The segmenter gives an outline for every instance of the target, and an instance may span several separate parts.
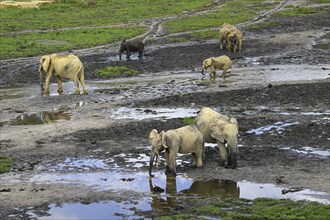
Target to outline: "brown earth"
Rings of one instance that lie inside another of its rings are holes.
[[[113,109],[124,107],[147,112],[159,107],[178,108],[194,108],[199,109],[203,106],[208,106],[237,118],[239,125],[239,152],[237,169],[229,170],[219,166],[218,149],[206,146],[204,166],[202,169],[192,169],[187,163],[178,167],[179,176],[185,175],[194,180],[207,180],[214,179],[276,184],[280,176],[286,186],[297,186],[327,192],[329,201],[330,165],[329,157],[295,152],[309,147],[329,152],[330,148],[329,110],[330,102],[330,81],[328,77],[320,80],[271,80],[257,81],[259,76],[271,73],[284,66],[297,65],[306,65],[309,71],[314,68],[323,73],[329,74],[329,41],[326,47],[319,48],[313,45],[329,34],[328,24],[330,13],[321,13],[302,17],[281,17],[273,15],[265,19],[273,21],[276,25],[266,26],[260,29],[248,29],[246,25],[242,27],[245,38],[242,56],[219,50],[218,42],[193,39],[187,44],[167,45],[161,40],[148,46],[143,60],[120,61],[108,59],[116,56],[117,50],[101,51],[83,55],[81,58],[86,67],[87,85],[102,85],[104,79],[98,78],[94,71],[107,66],[122,65],[142,71],[141,77],[113,80],[101,88],[91,88],[88,96],[77,96],[65,94],[61,96],[42,96],[38,94],[36,57],[19,65],[2,61],[1,86],[26,86],[28,93],[37,93],[28,98],[2,95],[1,102],[1,136],[0,155],[15,158],[12,174],[26,176],[30,173],[46,172],[46,168],[37,171],[37,167],[54,166],[68,158],[96,158],[102,160],[124,153],[136,158],[142,153],[149,155],[148,135],[151,129],[166,130],[179,127],[184,125],[182,118],[137,120],[131,119],[112,119]],[[0,180],[0,217],[5,219],[28,218],[27,209],[47,212],[49,204],[55,203],[60,204],[71,202],[90,203],[108,200],[123,201],[138,199],[143,195],[137,192],[123,190],[120,194],[112,190],[94,191],[88,188],[80,188],[73,185],[46,183],[36,185],[30,182],[6,183]],[[222,54],[228,54],[236,65],[227,82],[221,82],[219,77],[215,83],[203,78],[199,74],[201,61],[205,58]],[[64,118],[56,123],[14,126],[7,122],[26,113],[45,111],[70,114],[69,121]],[[288,125],[282,129],[273,128],[258,135],[250,130],[280,123]],[[109,166],[115,163],[121,167],[128,165],[124,159],[116,157],[115,162],[106,162]],[[251,76],[243,74],[244,68],[256,69],[251,82]],[[183,209],[189,206],[189,201],[180,201]],[[156,214],[149,210],[142,215],[152,217]],[[148,165],[138,168],[147,175]],[[319,9],[323,12],[329,11],[329,4]],[[173,214],[181,211],[176,209],[170,209]],[[196,200],[197,203],[204,204],[204,200]],[[160,171],[164,175],[164,167],[160,167]],[[81,171],[75,167],[72,173]],[[89,172],[100,171],[96,168]],[[188,156],[184,156],[184,160],[189,160]]]

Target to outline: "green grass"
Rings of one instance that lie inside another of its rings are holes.
[[[1,49],[0,54],[0,59],[6,59],[20,57],[37,56],[48,53],[65,51],[74,49],[87,48],[93,46],[102,45],[130,38],[135,37],[147,31],[147,25],[140,24],[149,19],[171,15],[180,14],[184,11],[196,10],[212,2],[212,0],[191,0],[188,2],[185,0],[167,0],[166,2],[162,0],[140,0],[137,5],[136,1],[126,0],[90,0],[85,3],[81,0],[58,0],[53,3],[40,5],[39,9],[33,8],[25,9],[13,7],[5,9],[1,9],[0,18],[0,35],[1,39],[0,44]],[[31,30],[37,31],[31,34]]]
[[[14,159],[5,157],[0,157],[0,174],[3,173],[9,172],[12,165],[14,161]]]
[[[97,69],[96,71],[100,76],[105,77],[109,77],[116,78],[122,76],[120,77],[126,76],[130,77],[131,76],[135,76],[139,74],[140,72],[136,70],[132,70],[127,68],[128,67],[122,66],[109,66],[104,69]]]
[[[56,31],[41,33],[33,33],[10,36],[5,36],[1,37],[1,42],[0,59],[6,59],[16,57],[22,57],[35,56],[43,54],[47,54],[60,51],[65,51],[80,48],[85,48],[117,42],[125,38],[130,38],[141,34],[147,31],[143,28],[94,28],[92,29],[84,29],[72,30]]]
[[[269,220],[284,219],[305,219],[326,220],[330,218],[330,205],[327,205],[315,202],[301,201],[295,201],[287,199],[282,199],[258,198],[253,200],[230,198],[223,198],[223,199],[200,206],[192,207],[189,208],[177,215],[160,217],[155,219],[159,220],[189,219],[196,219],[201,216],[206,217],[203,219],[216,218],[225,220],[242,219],[246,220],[265,219]]]
[[[316,8],[304,7],[295,7],[291,5],[290,5],[286,7],[281,11],[277,12],[278,15],[283,16],[305,16],[314,14],[318,13],[317,9]]]
[[[253,19],[257,15],[265,11],[276,7],[279,1],[275,1],[270,3],[263,0],[233,0],[226,3],[221,7],[214,12],[206,14],[196,16],[192,16],[178,19],[174,19],[165,23],[164,27],[167,33],[173,33],[182,32],[190,30],[198,30],[210,28],[215,28],[219,27],[224,23],[236,24],[248,21]]]
[[[319,3],[330,3],[330,0],[311,0],[312,2]]]
[[[183,120],[184,123],[187,124],[194,124],[195,118],[196,117],[185,117]]]

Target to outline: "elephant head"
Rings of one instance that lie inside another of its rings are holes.
[[[150,163],[149,166],[149,174],[152,178],[154,176],[151,174],[152,170],[152,166],[154,162],[155,156],[156,158],[156,166],[160,165],[159,164],[159,153],[165,150],[165,148],[163,144],[164,141],[163,141],[165,133],[163,130],[160,134],[156,129],[154,129],[150,132],[149,137],[149,141],[151,145]]]
[[[43,91],[43,82],[42,75],[43,73],[41,72],[45,71],[43,72],[48,72],[49,66],[50,68],[50,63],[51,59],[50,55],[45,55],[40,58],[40,63],[38,71],[39,75],[39,79],[41,88]]]
[[[205,59],[203,62],[202,67],[202,73],[204,76],[204,73],[205,75],[204,70],[211,66],[212,62],[212,58],[207,58],[209,59]]]
[[[123,40],[120,46],[119,53],[119,57],[121,61],[121,58],[122,60],[121,55],[125,50],[126,52],[126,40]]]
[[[228,162],[227,166],[233,169],[236,168],[237,164],[236,154],[238,151],[237,145],[238,141],[237,142],[238,132],[238,124],[236,119],[231,117],[229,118],[222,117],[215,119],[210,125],[210,133],[211,137],[215,139],[219,144],[223,145],[227,144],[228,145],[227,150],[227,152],[219,152],[222,154],[224,160],[229,160],[226,162]],[[226,158],[227,154],[229,156]]]

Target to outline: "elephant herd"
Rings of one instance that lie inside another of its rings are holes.
[[[68,55],[49,54],[41,57],[39,68],[40,85],[45,94],[49,94],[49,84],[54,71],[57,78],[58,88],[58,92],[60,95],[63,91],[62,84],[62,78],[70,79],[75,85],[75,94],[80,94],[79,81],[82,85],[84,94],[88,94],[84,80],[84,68],[82,63],[78,57],[72,54]],[[224,42],[226,49],[235,52],[241,53],[242,43],[242,35],[239,29],[232,25],[225,23],[219,28],[220,42],[220,49],[223,49]],[[216,57],[211,57],[204,60],[202,64],[202,75],[205,69],[210,68],[210,72],[209,74],[210,78],[216,78],[216,69],[223,70],[222,79],[225,80],[228,69],[232,68],[232,61],[228,56],[224,55]],[[126,58],[130,60],[131,52],[139,52],[138,58],[142,58],[145,45],[140,39],[134,39],[132,40],[123,40],[120,46],[119,53],[119,58],[121,61],[121,55],[126,51]],[[42,72],[46,72],[45,88],[43,88],[42,76]]]
[[[160,152],[165,151],[166,175],[171,176],[176,176],[176,156],[178,152],[184,154],[191,153],[193,157],[193,166],[198,167],[203,167],[204,149],[204,143],[217,143],[219,149],[221,164],[226,167],[234,169],[237,165],[236,155],[238,151],[237,144],[238,128],[238,124],[235,118],[223,115],[205,106],[198,114],[193,125],[189,125],[179,128],[171,130],[158,132],[155,128],[149,133],[149,140],[151,144],[151,151],[149,169],[149,175],[153,176],[151,172],[155,157],[158,165]],[[75,94],[80,94],[79,81],[82,85],[84,94],[88,94],[84,80],[84,68],[82,63],[78,57],[72,54],[66,55],[50,54],[41,57],[39,69],[41,89],[47,94],[49,91],[50,80],[54,71],[57,78],[58,86],[58,93],[63,93],[62,78],[66,78],[72,80],[75,85]],[[224,23],[219,29],[220,41],[220,49],[223,49],[225,44],[226,49],[235,52],[241,53],[242,41],[242,35],[239,29],[229,24]],[[228,56],[224,55],[216,57],[211,57],[204,60],[202,64],[202,75],[205,69],[210,68],[210,78],[216,78],[216,69],[223,70],[222,79],[225,80],[228,69],[232,68],[232,61]],[[139,58],[142,58],[145,44],[139,39],[129,40],[130,41],[123,40],[120,46],[119,53],[120,60],[122,53],[126,52],[126,58],[129,59],[132,52],[139,52]],[[46,72],[45,89],[43,88],[42,79],[42,71]]]
[[[158,132],[156,129],[151,130],[149,137],[149,141],[151,145],[150,161],[149,166],[149,174],[152,178],[152,167],[156,157],[156,165],[159,166],[159,154],[165,150],[165,161],[166,167],[165,174],[168,176],[176,176],[176,157],[178,153],[186,154],[191,153],[193,161],[192,165],[195,167],[203,167],[204,149],[204,143],[217,143],[220,155],[221,165],[232,169],[236,168],[237,164],[236,155],[238,151],[237,145],[238,131],[238,123],[236,119],[219,113],[207,107],[203,107],[196,117],[193,125],[189,125],[171,130]]]

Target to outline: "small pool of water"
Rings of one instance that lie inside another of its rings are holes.
[[[60,111],[43,111],[45,112],[31,113],[27,114],[23,114],[12,120],[3,122],[0,122],[0,127],[6,126],[7,125],[11,126],[24,125],[31,125],[46,124],[53,123],[60,120],[70,120],[71,116],[69,113]]]
[[[153,118],[161,118],[165,119],[178,118],[197,116],[197,112],[201,109],[189,108],[152,108],[148,109],[136,108],[132,108],[122,107],[117,109],[110,112],[111,114],[110,118],[115,119],[128,119],[141,120]]]
[[[296,124],[298,124],[298,122],[291,123],[287,122],[278,122],[273,125],[269,125],[254,129],[252,129],[246,132],[246,133],[250,134],[261,135],[265,133],[271,131],[269,132],[275,131],[280,134],[281,133],[285,130],[286,127],[292,126]]]

